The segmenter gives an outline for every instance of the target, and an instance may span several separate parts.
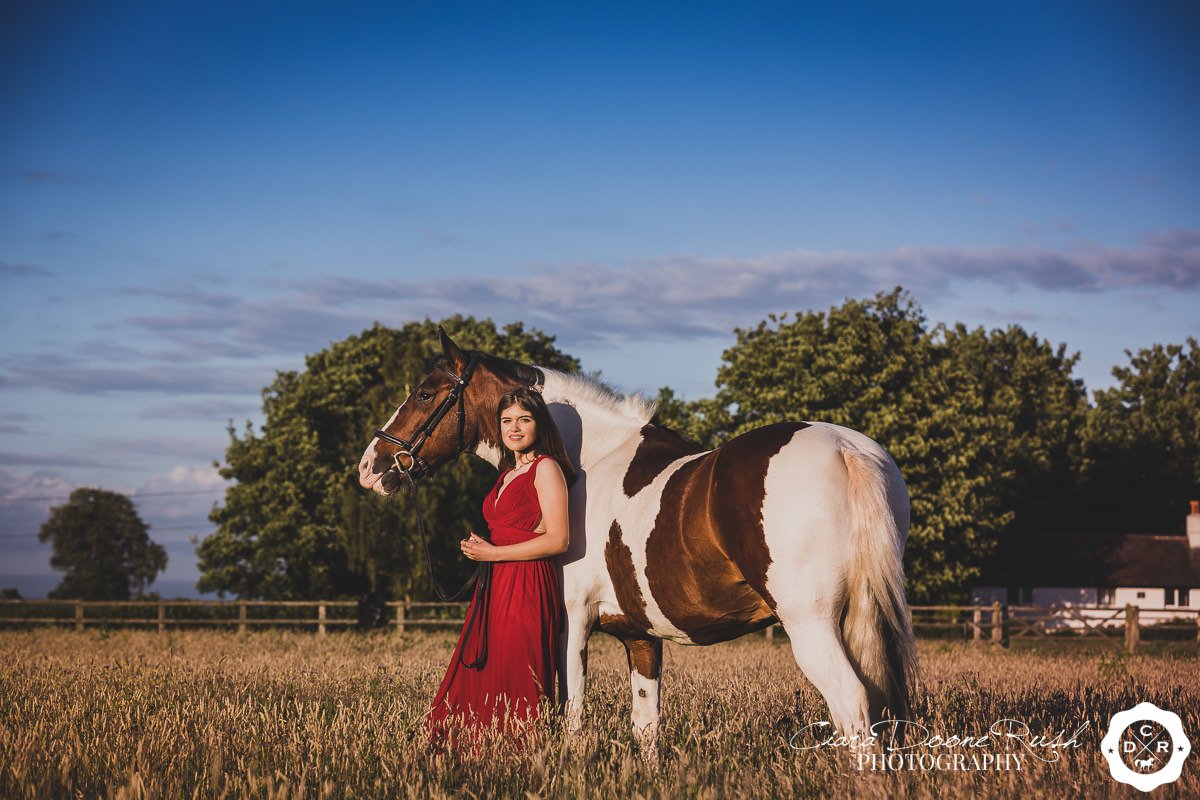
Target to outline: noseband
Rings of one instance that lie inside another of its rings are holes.
[[[450,409],[457,405],[457,456],[464,452],[465,408],[465,390],[479,361],[478,354],[472,354],[462,374],[458,374],[439,364],[435,368],[451,377],[456,382],[447,395],[414,433],[411,442],[382,430],[376,430],[374,436],[399,448],[393,457],[395,467],[402,477],[412,482],[430,469],[427,464],[418,454],[427,440]],[[407,467],[402,461],[403,457],[408,459]]]

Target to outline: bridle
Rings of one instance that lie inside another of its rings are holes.
[[[429,471],[428,465],[419,455],[422,447],[451,408],[457,405],[457,446],[456,457],[465,451],[465,391],[480,360],[479,354],[472,353],[461,375],[437,363],[434,368],[451,377],[455,382],[449,393],[416,430],[411,442],[382,430],[377,430],[373,436],[400,448],[393,457],[395,468],[403,480],[407,482],[429,567],[431,582],[436,595],[443,601],[459,600],[474,588],[476,594],[463,634],[464,643],[468,637],[471,629],[478,625],[482,636],[475,658],[468,663],[465,659],[465,647],[459,654],[459,662],[468,669],[480,669],[486,664],[488,649],[488,623],[486,618],[490,601],[492,566],[491,562],[480,562],[476,570],[456,593],[447,593],[434,573],[426,526],[416,490],[416,480]],[[402,461],[402,457],[408,457],[407,467]],[[480,537],[490,541],[489,536]]]
[[[457,449],[454,458],[465,452],[465,391],[481,358],[480,354],[472,352],[461,375],[440,364],[435,365],[435,369],[446,374],[455,382],[448,394],[415,431],[411,441],[391,434],[381,429],[375,432],[374,437],[400,448],[393,456],[394,467],[403,481],[407,483],[427,559],[432,585],[436,595],[443,601],[459,600],[474,588],[475,594],[462,636],[462,641],[467,641],[471,630],[478,624],[480,633],[480,641],[476,657],[468,663],[465,659],[465,646],[459,653],[459,661],[465,668],[482,668],[487,661],[490,598],[492,562],[480,562],[475,572],[458,591],[452,594],[445,591],[434,573],[432,556],[429,548],[427,531],[416,490],[416,481],[429,471],[429,466],[420,456],[420,450],[452,407],[456,407],[457,425]],[[537,371],[537,381],[532,385],[540,391],[543,378],[541,371]],[[475,534],[490,542],[488,534]]]
[[[413,483],[423,474],[428,472],[428,465],[419,455],[421,448],[451,408],[457,405],[457,448],[456,457],[465,451],[464,437],[465,423],[465,391],[480,360],[479,355],[473,353],[460,376],[441,364],[434,365],[436,369],[451,377],[455,382],[449,393],[416,430],[411,442],[380,429],[374,432],[374,437],[399,447],[393,458],[395,466],[401,477]],[[407,457],[409,462],[406,467],[402,462],[402,457]],[[411,473],[417,469],[416,477]]]

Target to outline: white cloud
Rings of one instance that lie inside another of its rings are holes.
[[[256,397],[276,369],[299,366],[301,357],[366,328],[375,320],[391,325],[461,313],[507,322],[520,319],[551,333],[567,351],[630,342],[691,340],[704,337],[728,337],[734,328],[753,325],[773,313],[823,308],[903,285],[925,306],[974,287],[1025,288],[1065,295],[1200,290],[1200,229],[1156,232],[1130,248],[1082,244],[1065,248],[1000,246],[980,248],[912,246],[877,252],[818,252],[801,250],[719,258],[677,257],[638,260],[612,266],[592,263],[532,266],[523,274],[383,280],[340,275],[271,286],[266,295],[172,285],[135,290],[169,304],[167,309],[128,318],[124,324],[139,346],[135,352],[112,343],[82,343],[77,355],[32,354],[10,357],[0,373],[0,386],[35,387],[80,394],[150,392],[171,396],[237,397],[240,405]],[[155,351],[142,348],[149,332]]]

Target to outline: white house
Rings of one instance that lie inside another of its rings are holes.
[[[975,587],[972,592],[972,605],[989,605],[996,601],[1008,605],[1012,615],[1023,616],[1020,606],[1053,607],[1060,609],[1054,627],[1081,627],[1085,618],[1089,623],[1124,624],[1124,618],[1119,612],[1129,605],[1138,606],[1141,625],[1182,618],[1195,619],[1200,610],[1200,501],[1193,501],[1186,522],[1186,536],[1174,535],[1129,534],[1117,537],[1092,537],[1080,540],[1079,554],[1070,564],[1034,563],[1030,565],[1031,583],[1020,585]]]

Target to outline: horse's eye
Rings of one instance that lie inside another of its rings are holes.
[[[418,393],[417,397],[420,402],[429,402],[432,398],[432,394],[427,391],[422,391]]]

